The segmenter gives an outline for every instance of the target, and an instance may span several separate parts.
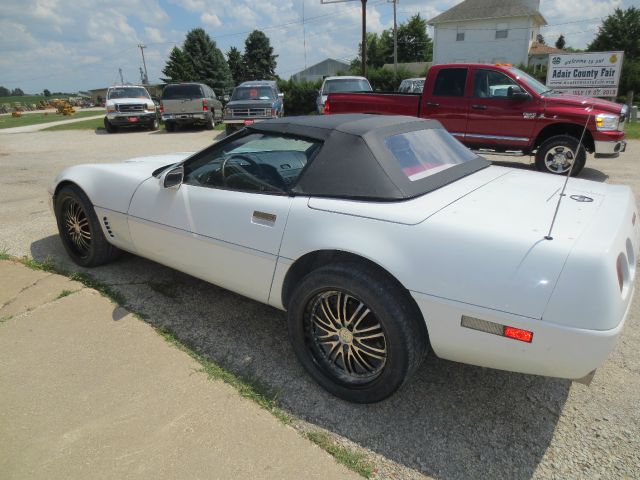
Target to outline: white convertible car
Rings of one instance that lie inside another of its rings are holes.
[[[93,164],[70,167],[57,176],[50,189],[60,235],[70,257],[81,266],[96,266],[111,260],[121,248],[286,311],[290,338],[298,358],[312,377],[331,393],[353,402],[377,402],[394,393],[414,373],[430,346],[438,357],[480,366],[569,379],[587,378],[605,361],[621,331],[631,304],[640,232],[635,200],[629,187],[570,179],[551,236],[547,236],[564,179],[544,174],[495,166],[465,148],[436,122],[401,116],[336,115],[280,119],[254,124],[197,153],[138,158],[119,164]]]

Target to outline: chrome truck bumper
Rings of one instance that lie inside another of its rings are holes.
[[[595,152],[594,154],[595,158],[614,158],[618,157],[620,153],[624,152],[626,149],[626,141],[622,140],[617,141],[595,141]]]

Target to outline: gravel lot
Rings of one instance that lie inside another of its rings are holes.
[[[407,387],[386,402],[370,406],[352,405],[330,396],[313,383],[297,362],[288,343],[283,313],[141,258],[126,254],[116,263],[90,271],[93,276],[113,286],[126,297],[127,306],[146,315],[150,323],[170,329],[181,341],[237,373],[257,380],[279,395],[282,406],[306,424],[323,428],[370,451],[379,476],[384,478],[497,479],[640,478],[640,308],[640,297],[636,297],[623,336],[607,363],[598,371],[590,388],[567,381],[517,374],[457,364],[430,356]],[[78,270],[70,264],[58,239],[54,221],[47,204],[46,185],[62,167],[87,162],[108,162],[139,155],[197,150],[209,144],[215,132],[189,131],[172,134],[160,132],[129,132],[111,136],[90,131],[70,131],[3,135],[0,144],[0,248],[16,256],[29,255],[39,260],[49,256],[67,268]],[[640,141],[630,141],[628,152],[618,159],[589,160],[581,178],[633,185],[636,195],[640,194]],[[527,162],[503,157],[501,164],[528,169]]]

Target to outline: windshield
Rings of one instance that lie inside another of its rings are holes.
[[[265,86],[256,86],[254,87],[236,87],[233,92],[231,100],[271,100],[275,99],[274,91],[271,87]]]
[[[186,99],[199,98],[203,97],[203,95],[199,85],[170,85],[164,88],[162,97],[164,100],[181,99]]]
[[[366,79],[336,79],[334,80],[326,80],[322,92],[323,95],[327,95],[331,93],[354,92],[367,91],[373,91],[369,83]]]
[[[109,89],[107,98],[110,99],[137,98],[149,99],[151,98],[145,88],[139,87],[129,87],[125,88],[115,88]]]
[[[412,182],[422,179],[442,171],[477,158],[477,156],[444,130],[440,129],[425,129],[388,136],[384,140],[385,147],[392,153],[393,157],[400,167],[404,175]]]
[[[509,68],[509,71],[515,75],[517,79],[522,81],[533,90],[538,94],[542,94],[551,90],[542,83],[528,74],[516,68]]]

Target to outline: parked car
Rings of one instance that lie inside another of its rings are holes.
[[[401,116],[339,115],[284,118],[255,123],[193,155],[177,154],[133,159],[120,165],[97,163],[70,167],[57,176],[49,188],[62,242],[71,259],[85,268],[109,262],[121,248],[286,311],[289,333],[296,355],[312,377],[333,394],[352,402],[377,402],[394,393],[419,366],[429,346],[441,358],[510,371],[573,379],[588,377],[605,361],[622,329],[631,304],[640,234],[636,203],[629,187],[575,179],[568,183],[552,233],[550,225],[565,179],[525,170],[496,166],[464,147],[437,122]]]
[[[247,81],[242,83],[234,89],[229,102],[225,105],[224,112],[224,119],[226,134],[229,135],[245,126],[255,122],[284,116],[284,95],[279,90],[275,81],[267,80],[256,80],[254,81]]]
[[[325,107],[325,113],[367,113],[408,115],[439,120],[449,132],[469,147],[487,153],[535,154],[535,166],[539,171],[564,175],[571,169],[572,175],[578,175],[585,165],[587,151],[598,157],[616,157],[625,150],[624,125],[628,118],[628,107],[607,100],[556,93],[524,72],[511,66],[479,64],[442,64],[432,66],[427,73],[425,87],[421,96],[401,95],[390,93],[332,93],[329,97],[329,108]],[[579,143],[585,124],[587,128],[580,149]]]
[[[160,114],[146,88],[142,86],[125,85],[108,87],[106,101],[106,115],[104,119],[104,124],[105,128],[108,133],[113,133],[117,132],[119,128],[136,127],[143,127],[153,130],[158,130],[160,121]]]
[[[169,132],[174,132],[177,126],[188,125],[202,125],[211,131],[215,126],[216,122],[222,121],[223,113],[223,106],[213,90],[207,85],[200,83],[181,83],[167,85],[163,90],[160,107],[165,128]]]
[[[398,88],[398,93],[422,93],[424,87],[425,79],[420,77],[421,78],[410,78],[402,80]]]
[[[324,112],[324,107],[327,97],[330,93],[347,92],[371,92],[372,90],[370,83],[365,77],[353,76],[331,76],[324,79],[316,101],[318,113],[321,114]]]

